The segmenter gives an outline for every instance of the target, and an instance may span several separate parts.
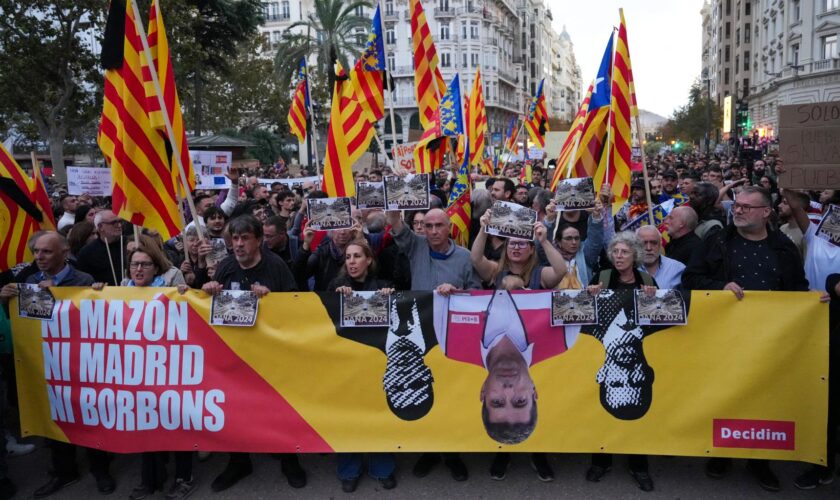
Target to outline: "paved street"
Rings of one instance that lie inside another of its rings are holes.
[[[527,455],[515,456],[505,481],[492,481],[487,473],[491,456],[477,454],[465,455],[471,475],[470,481],[459,483],[451,480],[446,469],[441,465],[423,480],[412,477],[410,470],[417,454],[406,454],[398,457],[398,487],[391,491],[383,491],[377,482],[366,477],[362,479],[355,497],[377,496],[390,498],[439,499],[456,497],[483,498],[667,498],[673,499],[698,498],[708,499],[721,498],[757,499],[768,498],[840,499],[840,477],[832,485],[809,491],[799,491],[791,483],[802,467],[801,463],[778,463],[772,464],[783,484],[782,492],[775,494],[762,491],[745,469],[743,460],[737,460],[731,476],[722,480],[707,479],[703,473],[703,461],[699,459],[657,457],[651,460],[651,470],[656,486],[656,492],[646,494],[637,489],[635,483],[626,471],[626,462],[618,457],[615,469],[599,484],[587,483],[583,477],[589,458],[582,455],[555,455],[551,459],[557,478],[553,483],[540,483],[530,467]],[[304,498],[339,498],[351,496],[342,492],[335,476],[335,461],[331,456],[314,455],[302,457],[302,463],[309,475],[309,486],[300,490],[291,490],[280,473],[280,462],[265,455],[255,457],[255,473],[227,492],[215,494],[208,488],[211,481],[224,466],[226,458],[223,454],[214,454],[206,463],[196,464],[196,474],[200,485],[191,498],[210,498],[220,500],[264,499],[281,497]],[[33,492],[45,479],[45,468],[49,462],[49,452],[42,448],[32,455],[10,460],[11,476],[20,489],[17,498],[31,498]],[[126,498],[139,479],[139,455],[119,457],[111,466],[119,487],[110,498]],[[77,484],[56,495],[56,499],[95,499],[99,497],[92,477],[88,474]]]

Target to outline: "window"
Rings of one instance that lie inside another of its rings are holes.
[[[731,0],[726,0],[726,6],[725,10],[726,12],[726,16],[730,16],[731,14]]]
[[[800,48],[799,44],[794,44],[791,46],[790,57],[790,64],[794,66],[798,66],[799,64],[799,52]]]
[[[362,6],[357,6],[354,10],[355,15],[358,16],[364,16],[364,7]]]
[[[387,55],[387,62],[390,73],[395,71],[395,55],[391,53]]]
[[[392,1],[387,1],[385,4],[385,14],[388,15],[393,15],[394,13],[394,2]]]
[[[479,54],[477,53],[471,53],[470,56],[471,67],[475,68],[476,67],[478,66],[479,62]]]
[[[462,21],[461,24],[462,29],[461,32],[461,38],[465,40],[467,37],[467,25],[466,21]]]
[[[386,35],[385,39],[387,44],[391,44],[392,45],[396,44],[396,37],[394,28],[390,28],[386,30]]]
[[[726,22],[725,25],[725,35],[726,39],[729,39],[731,35],[731,26],[730,22]]]
[[[750,16],[751,14],[751,2],[748,0],[745,4],[745,12],[744,12],[746,16]]]
[[[822,59],[827,59],[836,58],[838,54],[837,47],[837,34],[826,36],[821,38],[822,55]]]
[[[745,71],[749,71],[750,59],[750,52],[745,50],[744,54],[743,65],[743,70]]]
[[[746,44],[750,43],[751,39],[751,27],[750,23],[746,23],[745,25],[744,34],[744,43]]]
[[[743,81],[743,97],[748,97],[749,95],[749,80],[750,79],[746,78]]]
[[[740,68],[740,55],[736,54],[735,59],[735,66],[734,64],[735,70],[735,72],[736,76],[739,72]]]
[[[729,85],[730,81],[730,67],[729,69],[728,67],[724,69],[724,85]]]
[[[468,56],[466,52],[465,52],[463,53],[462,54],[462,68],[467,68],[468,66]]]
[[[450,53],[446,52],[442,52],[444,53],[441,53],[441,63],[442,67],[447,68],[451,67],[451,62]]]
[[[282,18],[285,19],[289,19],[290,17],[290,4],[288,0],[284,0],[282,3]]]
[[[479,23],[476,21],[474,21],[470,23],[470,38],[473,39],[478,39],[479,37]]]
[[[840,0],[823,0],[824,8],[824,12],[826,12],[840,8]]]
[[[736,46],[740,46],[740,28],[737,28],[735,34],[735,36]]]
[[[791,8],[792,14],[792,21],[796,22],[801,20],[801,9],[800,0],[793,0],[792,5],[792,10]]]
[[[449,9],[449,0],[439,0],[439,7],[441,11],[448,11]]]
[[[724,55],[724,62],[730,62],[730,46],[727,45],[725,48]]]
[[[440,40],[449,40],[450,38],[450,27],[448,23],[444,23],[440,25]]]

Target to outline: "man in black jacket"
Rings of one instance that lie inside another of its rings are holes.
[[[805,291],[809,289],[801,257],[795,245],[784,234],[767,228],[772,211],[772,198],[767,190],[754,186],[747,186],[739,193],[733,206],[733,224],[707,237],[694,255],[682,278],[683,288],[687,290],[730,290],[740,301],[748,290]],[[765,460],[748,460],[748,468],[763,489],[770,491],[779,491],[781,485]],[[723,478],[731,464],[731,459],[713,458],[707,463],[706,474],[713,478]]]
[[[196,268],[196,280],[194,286],[201,286],[202,290],[211,295],[219,294],[223,290],[250,290],[260,298],[271,292],[288,292],[297,290],[293,275],[281,258],[269,250],[263,248],[263,225],[252,215],[242,215],[231,220],[228,226],[232,241],[233,253],[221,261],[211,281],[207,281],[206,268]],[[248,453],[231,453],[229,462],[225,469],[211,484],[211,489],[216,492],[226,490],[252,473],[252,462]],[[281,469],[292,488],[303,488],[307,481],[305,472],[301,467],[295,454],[282,454],[281,459]],[[199,249],[200,254],[206,255],[210,250],[210,244],[205,241]]]
[[[77,260],[79,270],[90,274],[96,282],[105,283],[112,286],[118,285],[122,280],[124,272],[123,236],[123,220],[110,210],[103,210],[96,214],[94,221],[99,237],[86,245],[80,250]]]
[[[694,250],[700,246],[701,241],[694,231],[698,223],[698,218],[694,209],[689,206],[680,206],[673,209],[669,215],[665,218],[664,223],[665,227],[670,239],[665,249],[665,255],[682,263],[687,266],[690,262]]]

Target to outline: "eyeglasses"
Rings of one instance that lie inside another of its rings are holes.
[[[509,240],[508,243],[508,247],[513,248],[525,248],[529,246],[530,246],[530,242],[524,241],[515,241]]]
[[[769,206],[765,205],[754,206],[746,204],[743,204],[735,202],[732,207],[734,212],[740,210],[744,212],[748,212],[753,209],[764,208],[769,208]]]
[[[153,262],[131,262],[128,266],[132,269],[142,268],[143,269],[150,269],[155,266]]]

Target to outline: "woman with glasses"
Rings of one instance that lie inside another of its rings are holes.
[[[537,256],[537,252],[534,241],[515,238],[506,239],[501,258],[497,263],[485,257],[483,252],[487,239],[486,227],[490,221],[490,210],[488,209],[480,219],[481,226],[471,249],[471,261],[477,273],[484,283],[489,285],[493,288],[500,288],[505,277],[512,274],[521,277],[529,289],[549,289],[556,286],[566,272],[566,264],[559,252],[551,243],[547,236],[546,226],[539,222],[535,222],[535,238],[545,253],[549,266],[541,265]]]
[[[578,224],[569,222],[564,219],[560,221],[560,225],[556,233],[556,243],[566,265],[566,271],[556,288],[561,289],[581,289],[588,284],[594,271],[598,266],[600,254],[606,240],[604,233],[613,234],[612,217],[604,217],[604,209],[601,199],[597,198],[595,207],[589,213],[586,232],[582,235]],[[553,201],[546,208],[546,222],[549,231],[553,233],[553,221],[557,219],[556,207]]]
[[[154,287],[173,286],[168,284],[162,274],[171,269],[175,269],[180,276],[180,271],[172,267],[161,250],[150,237],[141,236],[140,245],[129,251],[127,268],[130,276],[122,282],[121,286],[138,287]],[[129,496],[130,500],[139,500],[151,496],[158,490],[163,490],[166,479],[167,452],[143,452],[141,464],[141,483],[133,489]],[[168,499],[185,498],[195,490],[196,485],[192,473],[192,452],[173,452],[175,463],[175,480],[166,496]],[[179,293],[185,293],[186,286],[181,275]],[[105,283],[94,283],[93,288],[98,291],[104,289]]]

